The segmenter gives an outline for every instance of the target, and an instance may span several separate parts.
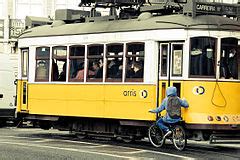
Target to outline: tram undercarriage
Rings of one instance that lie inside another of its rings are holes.
[[[101,137],[114,139],[121,138],[122,140],[126,142],[130,142],[134,140],[139,140],[145,137],[147,137],[148,129],[152,122],[148,121],[121,120],[115,119],[105,119],[95,118],[63,117],[56,117],[46,116],[33,115],[29,116],[23,118],[26,120],[28,120],[32,121],[35,126],[39,126],[42,130],[43,129],[47,130],[51,128],[57,129],[63,131],[69,131],[74,134],[78,137],[80,138],[93,137]]]
[[[123,141],[128,143],[136,140],[140,140],[147,137],[149,127],[150,127],[153,122],[149,121],[125,120],[113,119],[87,118],[85,117],[82,118],[78,117],[56,117],[50,116],[32,115],[28,115],[23,119],[32,121],[34,125],[46,130],[52,128],[57,129],[61,131],[70,131],[70,133],[75,134],[79,139],[86,138],[106,138],[114,140],[118,138],[122,139]],[[225,144],[230,140],[240,140],[240,127],[235,125],[218,125],[196,124],[185,124],[184,126],[187,135],[187,139],[191,140],[200,141],[209,141],[210,144],[217,143],[221,143],[223,140]]]

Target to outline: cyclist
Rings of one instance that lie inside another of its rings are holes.
[[[185,99],[180,99],[177,95],[177,91],[176,87],[168,87],[166,91],[166,93],[167,97],[163,100],[161,105],[158,108],[149,110],[149,112],[154,113],[158,113],[164,110],[168,111],[167,112],[167,114],[156,122],[158,126],[164,133],[163,139],[164,138],[172,133],[172,131],[170,131],[168,126],[164,124],[171,124],[179,122],[181,119],[181,106],[185,108],[188,108],[189,104],[188,103]]]

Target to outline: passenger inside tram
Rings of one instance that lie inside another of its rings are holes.
[[[103,76],[103,67],[102,60],[92,60],[94,61],[90,62],[89,63],[88,78],[93,78],[91,79],[98,78],[102,78]]]
[[[190,55],[191,59],[190,68],[190,75],[199,76],[214,76],[215,74],[215,55],[216,39],[209,37],[193,37],[195,38],[191,38],[191,50]]]
[[[59,75],[58,81],[66,81],[66,62],[64,62],[61,73]]]
[[[84,78],[84,63],[80,63],[82,64],[79,64],[79,68],[76,75],[74,79],[83,80]]]
[[[102,78],[103,76],[103,64],[101,60],[93,62],[93,66],[94,74],[95,72],[94,78]]]
[[[38,60],[37,62],[36,75],[36,79],[39,80],[47,80],[48,78],[48,68],[49,70],[47,61],[43,60]]]
[[[56,60],[52,60],[52,71],[53,75],[52,73],[52,79],[53,81],[57,81],[59,76],[58,66],[56,62],[54,61]]]
[[[134,71],[132,67],[132,62],[133,64],[132,60],[129,59],[127,62],[126,69],[126,78],[132,78],[133,77],[135,72]]]
[[[122,67],[119,66],[122,66],[123,62],[120,58],[118,59],[119,58],[115,58],[111,60],[110,61],[107,68],[107,78],[121,78],[122,76]]]
[[[237,79],[238,77],[238,72],[237,74],[238,69],[237,62],[237,54],[236,49],[232,48],[234,49],[230,49],[229,51],[223,50],[221,54],[220,67],[220,77],[223,79]]]
[[[134,78],[142,78],[143,76],[143,67],[141,63],[142,62],[133,62],[131,68],[133,69],[134,73],[135,74],[131,77]]]
[[[118,68],[118,72],[116,74],[115,78],[122,78],[123,67],[122,63]]]
[[[221,48],[220,67],[220,78],[223,79],[240,79],[240,56],[238,52],[238,39],[234,38],[223,38],[221,41]]]

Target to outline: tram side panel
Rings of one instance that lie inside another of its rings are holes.
[[[148,110],[156,106],[156,85],[118,85],[111,84],[107,85],[97,84],[28,84],[28,110],[29,114],[38,115],[63,116],[81,117],[102,118],[126,119],[129,120],[138,120],[155,121],[155,115],[148,113]]]
[[[195,125],[194,129],[200,129],[200,124],[203,129],[225,129],[223,130],[229,129],[229,130],[238,128],[232,128],[231,125],[239,125],[240,121],[240,110],[239,106],[240,94],[239,96],[240,87],[239,82],[230,82],[224,81],[220,82],[210,81],[184,81],[184,88],[183,93],[184,97],[189,101],[190,107],[186,110],[184,110],[184,118],[187,124]],[[215,125],[215,127],[212,126]]]

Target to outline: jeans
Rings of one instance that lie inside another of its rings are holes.
[[[157,119],[157,123],[156,121],[158,127],[164,131],[162,132],[166,132],[164,133],[168,132],[169,129],[168,126],[166,126],[164,121],[161,117],[158,121]]]
[[[156,123],[159,128],[163,130],[164,133],[165,131],[165,133],[169,131],[169,127],[165,124],[173,124],[178,123],[181,119],[182,118],[173,119],[167,116],[168,117],[159,118]]]

